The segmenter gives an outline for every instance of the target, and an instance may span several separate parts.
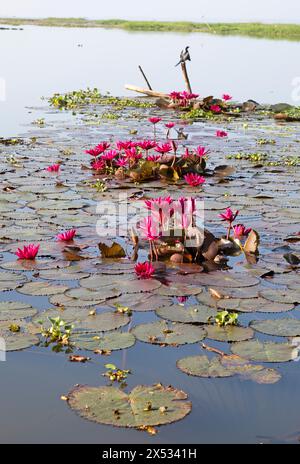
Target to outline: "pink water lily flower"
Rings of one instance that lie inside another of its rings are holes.
[[[155,125],[156,124],[162,120],[161,118],[157,117],[151,117],[147,120],[150,122]]]
[[[137,150],[136,147],[131,147],[133,148],[127,149],[125,150],[125,154],[128,159],[135,160],[141,159],[143,155],[142,154],[142,153]]]
[[[153,241],[159,238],[159,226],[158,222],[151,217],[148,217],[144,218],[139,222],[138,227],[141,230],[143,237],[150,241]]]
[[[162,143],[164,144],[158,145],[156,146],[155,151],[162,154],[168,153],[173,150],[171,144],[167,143]]]
[[[248,236],[252,229],[250,228],[244,228],[246,227],[242,224],[238,224],[234,226],[233,225],[233,230],[234,238],[238,239],[242,239],[244,237]]]
[[[155,198],[149,200],[145,200],[145,204],[147,209],[150,210],[156,205],[158,205],[161,207],[165,206],[169,206],[173,201],[171,197],[169,196],[165,197],[161,197]]]
[[[92,163],[92,169],[97,171],[101,171],[105,169],[106,165],[104,160],[100,159],[96,160]]]
[[[197,174],[191,173],[184,175],[184,177],[185,181],[191,186],[195,187],[200,185],[204,183],[205,182],[205,178]]]
[[[218,105],[211,105],[210,108],[211,111],[215,113],[220,113],[221,111],[221,107]]]
[[[220,217],[222,221],[224,221],[228,222],[227,237],[226,235],[227,241],[230,237],[230,233],[232,226],[233,221],[235,220],[239,213],[239,211],[233,212],[230,207],[226,208],[225,213],[220,214],[219,217]]]
[[[58,164],[54,164],[49,166],[46,168],[46,171],[51,172],[59,172],[60,168],[60,165]]]
[[[130,140],[128,141],[117,141],[116,144],[116,148],[121,151],[123,149],[127,149],[132,148],[132,141]]]
[[[179,304],[181,304],[185,303],[188,299],[188,297],[186,296],[178,296],[180,297],[176,297],[177,300]]]
[[[139,279],[150,279],[152,278],[155,271],[155,269],[150,262],[146,262],[142,263],[137,263],[134,268],[136,275]]]
[[[161,159],[161,155],[150,155],[146,157],[146,160],[149,161],[156,162]]]
[[[175,123],[171,122],[167,123],[165,125],[166,128],[171,129],[175,126]]]
[[[100,154],[104,152],[110,147],[110,143],[103,141],[105,142],[102,142],[95,147],[95,149],[99,151],[99,155]]]
[[[38,253],[40,245],[29,244],[28,246],[24,246],[24,248],[22,249],[18,248],[16,252],[15,251],[16,257],[17,255],[19,259],[25,259],[34,260],[36,257]]]
[[[112,160],[117,156],[118,156],[119,152],[115,150],[109,150],[111,151],[107,151],[107,152],[102,154],[101,156],[101,160],[107,161],[111,161]]]
[[[216,137],[220,137],[221,138],[229,136],[227,135],[229,134],[225,131],[221,130],[217,130],[216,133]]]
[[[196,155],[201,158],[202,157],[206,156],[209,152],[209,150],[202,146],[198,146],[196,149]]]
[[[94,149],[85,150],[85,154],[86,153],[94,157],[96,157],[100,155],[103,151],[100,150],[96,148],[92,148]]]
[[[126,167],[128,164],[128,158],[127,160],[124,156],[124,158],[120,158],[117,160],[116,160],[115,164],[119,167]]]
[[[75,235],[76,235],[76,229],[71,229],[57,235],[56,238],[60,241],[67,241],[65,242],[71,241],[73,240]]]
[[[219,217],[220,217],[222,221],[226,221],[232,223],[238,215],[239,213],[238,209],[235,213],[231,210],[231,209],[229,206],[227,209],[226,207],[225,213],[220,214]]]
[[[194,152],[193,151],[189,151],[189,149],[187,148],[185,148],[185,151],[183,155],[182,154],[182,158],[184,158],[185,159],[191,157],[189,156],[193,156]]]
[[[181,93],[177,91],[172,91],[169,95],[169,97],[173,100],[179,100],[181,97]]]
[[[223,94],[222,98],[224,99],[222,100],[228,101],[232,99],[232,98],[233,97],[228,94]]]
[[[149,150],[155,148],[157,144],[156,141],[150,140],[146,140],[138,142],[138,146],[144,150],[148,151]]]
[[[182,93],[181,91],[180,97],[183,99],[190,100],[195,99],[199,97],[199,94],[196,94],[185,91],[183,91]]]

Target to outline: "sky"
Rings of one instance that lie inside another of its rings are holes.
[[[0,17],[46,17],[50,16],[63,17],[82,17],[99,19],[118,18],[124,19],[165,20],[218,21],[223,22],[232,21],[292,22],[300,24],[300,13],[299,0],[181,0],[151,0],[147,2],[138,0],[84,0],[0,0]]]

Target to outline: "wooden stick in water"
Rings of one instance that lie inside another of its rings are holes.
[[[141,73],[145,80],[149,90],[153,90],[143,70],[141,66],[139,65],[138,67]]]
[[[126,83],[125,88],[128,90],[134,91],[135,92],[144,94],[151,97],[156,97],[169,98],[169,96],[168,95],[164,93],[151,90],[147,89],[143,89],[143,88],[127,84]]]
[[[187,71],[186,64],[185,62],[182,62],[181,65],[182,70],[185,82],[186,87],[188,92],[191,93],[192,93],[192,91],[191,87],[190,82]]]

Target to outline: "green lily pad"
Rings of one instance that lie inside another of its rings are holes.
[[[100,314],[90,315],[87,318],[83,319],[75,326],[74,331],[93,332],[101,332],[114,330],[126,325],[129,323],[130,319],[128,315],[117,312],[108,311]]]
[[[80,282],[80,286],[88,289],[95,290],[101,289],[105,287],[106,286],[116,286],[123,281],[124,281],[124,274],[113,275],[99,274],[95,274],[93,275],[88,276],[90,277],[84,279]],[[134,274],[131,278],[135,278]],[[126,281],[127,279],[128,281],[128,275],[127,277]]]
[[[176,364],[178,368],[189,375],[197,376],[202,377],[214,377],[212,378],[221,377],[229,377],[234,375],[231,371],[224,367],[222,365],[219,358],[215,357],[211,359],[204,355],[200,355],[196,356],[191,356],[178,360]]]
[[[177,367],[188,375],[210,378],[225,377],[230,377],[238,374],[242,380],[251,380],[257,383],[264,384],[271,384],[280,380],[281,376],[275,369],[270,369],[260,365],[256,365],[249,363],[249,361],[234,355],[209,358],[204,355],[185,357],[177,362]]]
[[[246,298],[242,299],[234,298],[224,299],[218,300],[217,304],[219,308],[226,310],[233,310],[241,312],[259,312],[274,313],[290,311],[294,308],[294,304],[288,304],[282,303],[272,302],[261,297],[257,298]]]
[[[49,309],[41,312],[37,314],[31,319],[34,324],[42,325],[46,328],[50,327],[51,324],[48,318],[53,318],[60,317],[64,321],[68,323],[73,323],[78,322],[85,319],[89,316],[89,312],[86,308],[77,307],[67,308],[63,310],[54,308]]]
[[[285,319],[267,320],[255,320],[250,322],[250,325],[254,330],[270,335],[288,337],[294,337],[300,335],[300,320],[295,319],[291,318],[283,318]]]
[[[267,288],[265,289],[260,291],[260,295],[264,298],[268,300],[280,303],[293,304],[300,303],[300,291],[298,290],[291,290],[289,289],[285,290],[277,288]]]
[[[160,345],[181,345],[189,343],[195,343],[205,338],[206,332],[203,328],[187,324],[173,323],[168,323],[165,321],[159,321],[151,323],[137,325],[131,330],[138,340],[148,343]]]
[[[244,341],[253,338],[254,332],[251,328],[247,327],[234,326],[230,325],[224,327],[220,327],[217,325],[205,325],[205,329],[207,332],[207,338],[217,340],[217,341],[228,342]]]
[[[0,321],[6,321],[26,318],[34,316],[38,312],[31,305],[17,301],[16,302],[8,301],[2,301],[0,304]]]
[[[68,288],[68,287],[60,285],[53,285],[49,283],[41,282],[30,282],[23,285],[22,288],[18,289],[18,292],[27,295],[38,296],[55,295],[60,293],[64,293]]]
[[[250,340],[248,341],[243,341],[235,343],[231,346],[232,353],[236,354],[244,358],[255,361],[266,362],[285,362],[293,360],[297,358],[298,354],[299,348],[286,343],[261,342],[257,340]]]
[[[256,286],[259,282],[259,279],[255,277],[249,275],[245,273],[233,273],[221,271],[212,272],[205,274],[201,274],[201,277],[199,277],[199,283],[204,286],[223,287],[236,288]]]
[[[251,364],[248,360],[244,359],[239,356],[235,355],[226,355],[221,357],[220,361],[222,365],[228,369],[233,373],[239,375],[241,379],[246,380],[251,380],[257,383],[262,384],[271,384],[275,383],[280,380],[281,374],[277,370],[269,368],[265,368],[263,365]]]
[[[166,297],[158,295],[153,295],[151,292],[147,293],[145,292],[140,295],[136,294],[132,298],[132,294],[123,294],[117,298],[111,299],[106,303],[110,306],[114,307],[114,305],[119,304],[123,306],[128,307],[133,311],[152,311],[158,308],[163,305],[170,305],[172,301],[171,297]]]
[[[158,294],[164,296],[188,296],[197,295],[201,293],[202,289],[198,287],[194,286],[178,284],[173,283],[173,284],[167,286],[165,285],[161,286],[156,292]]]
[[[112,332],[99,336],[99,334],[91,333],[82,333],[73,335],[70,340],[77,348],[87,350],[93,351],[98,350],[106,350],[110,351],[126,349],[134,345],[135,343],[135,339],[134,335],[128,332]]]
[[[90,300],[85,300],[77,298],[72,298],[64,294],[57,294],[59,295],[54,295],[49,297],[49,302],[54,305],[56,306],[65,307],[82,307],[95,306],[104,303],[104,299]]]
[[[69,406],[83,417],[94,422],[121,427],[131,427],[156,426],[175,422],[184,418],[191,410],[191,403],[186,401],[187,395],[182,391],[160,385],[155,385],[151,386],[137,386],[128,394],[117,388],[110,386],[99,387],[81,386],[76,387],[68,395],[68,402]]]
[[[0,292],[3,291],[15,290],[17,288],[28,279],[26,277],[19,274],[11,272],[0,272]]]
[[[115,288],[107,286],[96,290],[90,290],[86,288],[80,287],[70,289],[65,292],[65,295],[74,299],[78,299],[86,301],[92,301],[94,300],[99,301],[103,301],[110,298],[114,298],[120,296],[121,292]]]
[[[204,306],[198,305],[185,307],[178,305],[170,305],[172,306],[167,306],[156,309],[156,314],[161,318],[176,322],[189,323],[207,323],[210,317],[216,317],[217,311],[212,308]]]
[[[53,270],[51,269],[47,270],[43,270],[39,272],[39,278],[49,280],[66,281],[79,280],[88,277],[89,275],[88,273],[80,272],[72,272],[72,267],[64,269],[57,269]]]
[[[13,333],[3,332],[5,333],[0,332],[1,337],[3,337],[5,341],[5,347],[6,351],[18,351],[23,349],[28,348],[39,343],[39,338],[35,335],[22,332]]]

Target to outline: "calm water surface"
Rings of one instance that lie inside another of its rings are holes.
[[[131,94],[123,89],[125,83],[146,86],[137,68],[138,64],[142,65],[154,89],[167,92],[184,88],[180,67],[174,67],[181,49],[188,44],[191,48],[192,62],[189,67],[193,90],[204,96],[212,94],[219,97],[224,92],[232,94],[236,100],[244,100],[250,98],[266,103],[283,101],[295,104],[300,103],[293,100],[293,79],[300,75],[299,59],[300,43],[236,37],[224,37],[205,34],[149,33],[128,32],[119,30],[43,28],[25,26],[23,31],[0,31],[0,78],[6,82],[6,101],[0,101],[0,136],[12,136],[22,129],[22,125],[33,121],[33,116],[25,107],[41,104],[40,97],[51,95],[55,92],[61,92],[95,86],[104,92],[108,91],[115,95]]]
[[[37,347],[25,351],[8,353],[7,362],[0,363],[0,442],[5,443],[158,443],[249,443],[297,441],[300,434],[299,392],[300,388],[299,365],[293,362],[271,365],[279,368],[283,378],[275,385],[259,385],[249,381],[242,381],[237,377],[213,380],[187,376],[175,367],[176,361],[184,356],[201,354],[197,344],[173,348],[163,348],[137,342],[135,347],[122,352],[114,352],[107,360],[123,368],[131,368],[133,372],[128,381],[128,390],[139,384],[161,383],[186,390],[193,405],[192,413],[182,421],[161,428],[157,436],[151,437],[145,433],[126,429],[117,429],[92,423],[78,417],[60,398],[76,384],[104,385],[105,381],[101,375],[106,358],[96,357],[94,362],[85,364],[70,363],[65,355]],[[186,44],[191,45],[193,61],[190,67],[193,87],[203,95],[230,92],[238,101],[250,97],[263,102],[291,101],[291,80],[300,72],[298,60],[300,44],[296,43],[190,34],[129,33],[117,30],[67,29],[53,29],[26,27],[24,31],[0,31],[1,75],[6,81],[7,99],[0,103],[0,136],[14,135],[27,129],[23,127],[38,116],[24,107],[40,104],[40,96],[94,85],[113,94],[123,95],[123,83],[143,84],[136,65],[143,65],[155,89],[166,91],[183,88],[179,69],[174,67],[179,50]],[[14,300],[31,301],[31,297],[14,292],[0,293],[0,300]],[[154,314],[134,312],[134,324],[155,320]],[[42,310],[50,307],[47,298],[34,297],[34,306]],[[243,325],[253,319],[253,315],[241,314],[240,320]],[[276,337],[263,336],[258,334],[257,338],[276,341]],[[211,341],[210,345],[223,349],[223,344]],[[294,316],[299,318],[299,310],[294,310]],[[256,319],[267,315],[255,314]]]

